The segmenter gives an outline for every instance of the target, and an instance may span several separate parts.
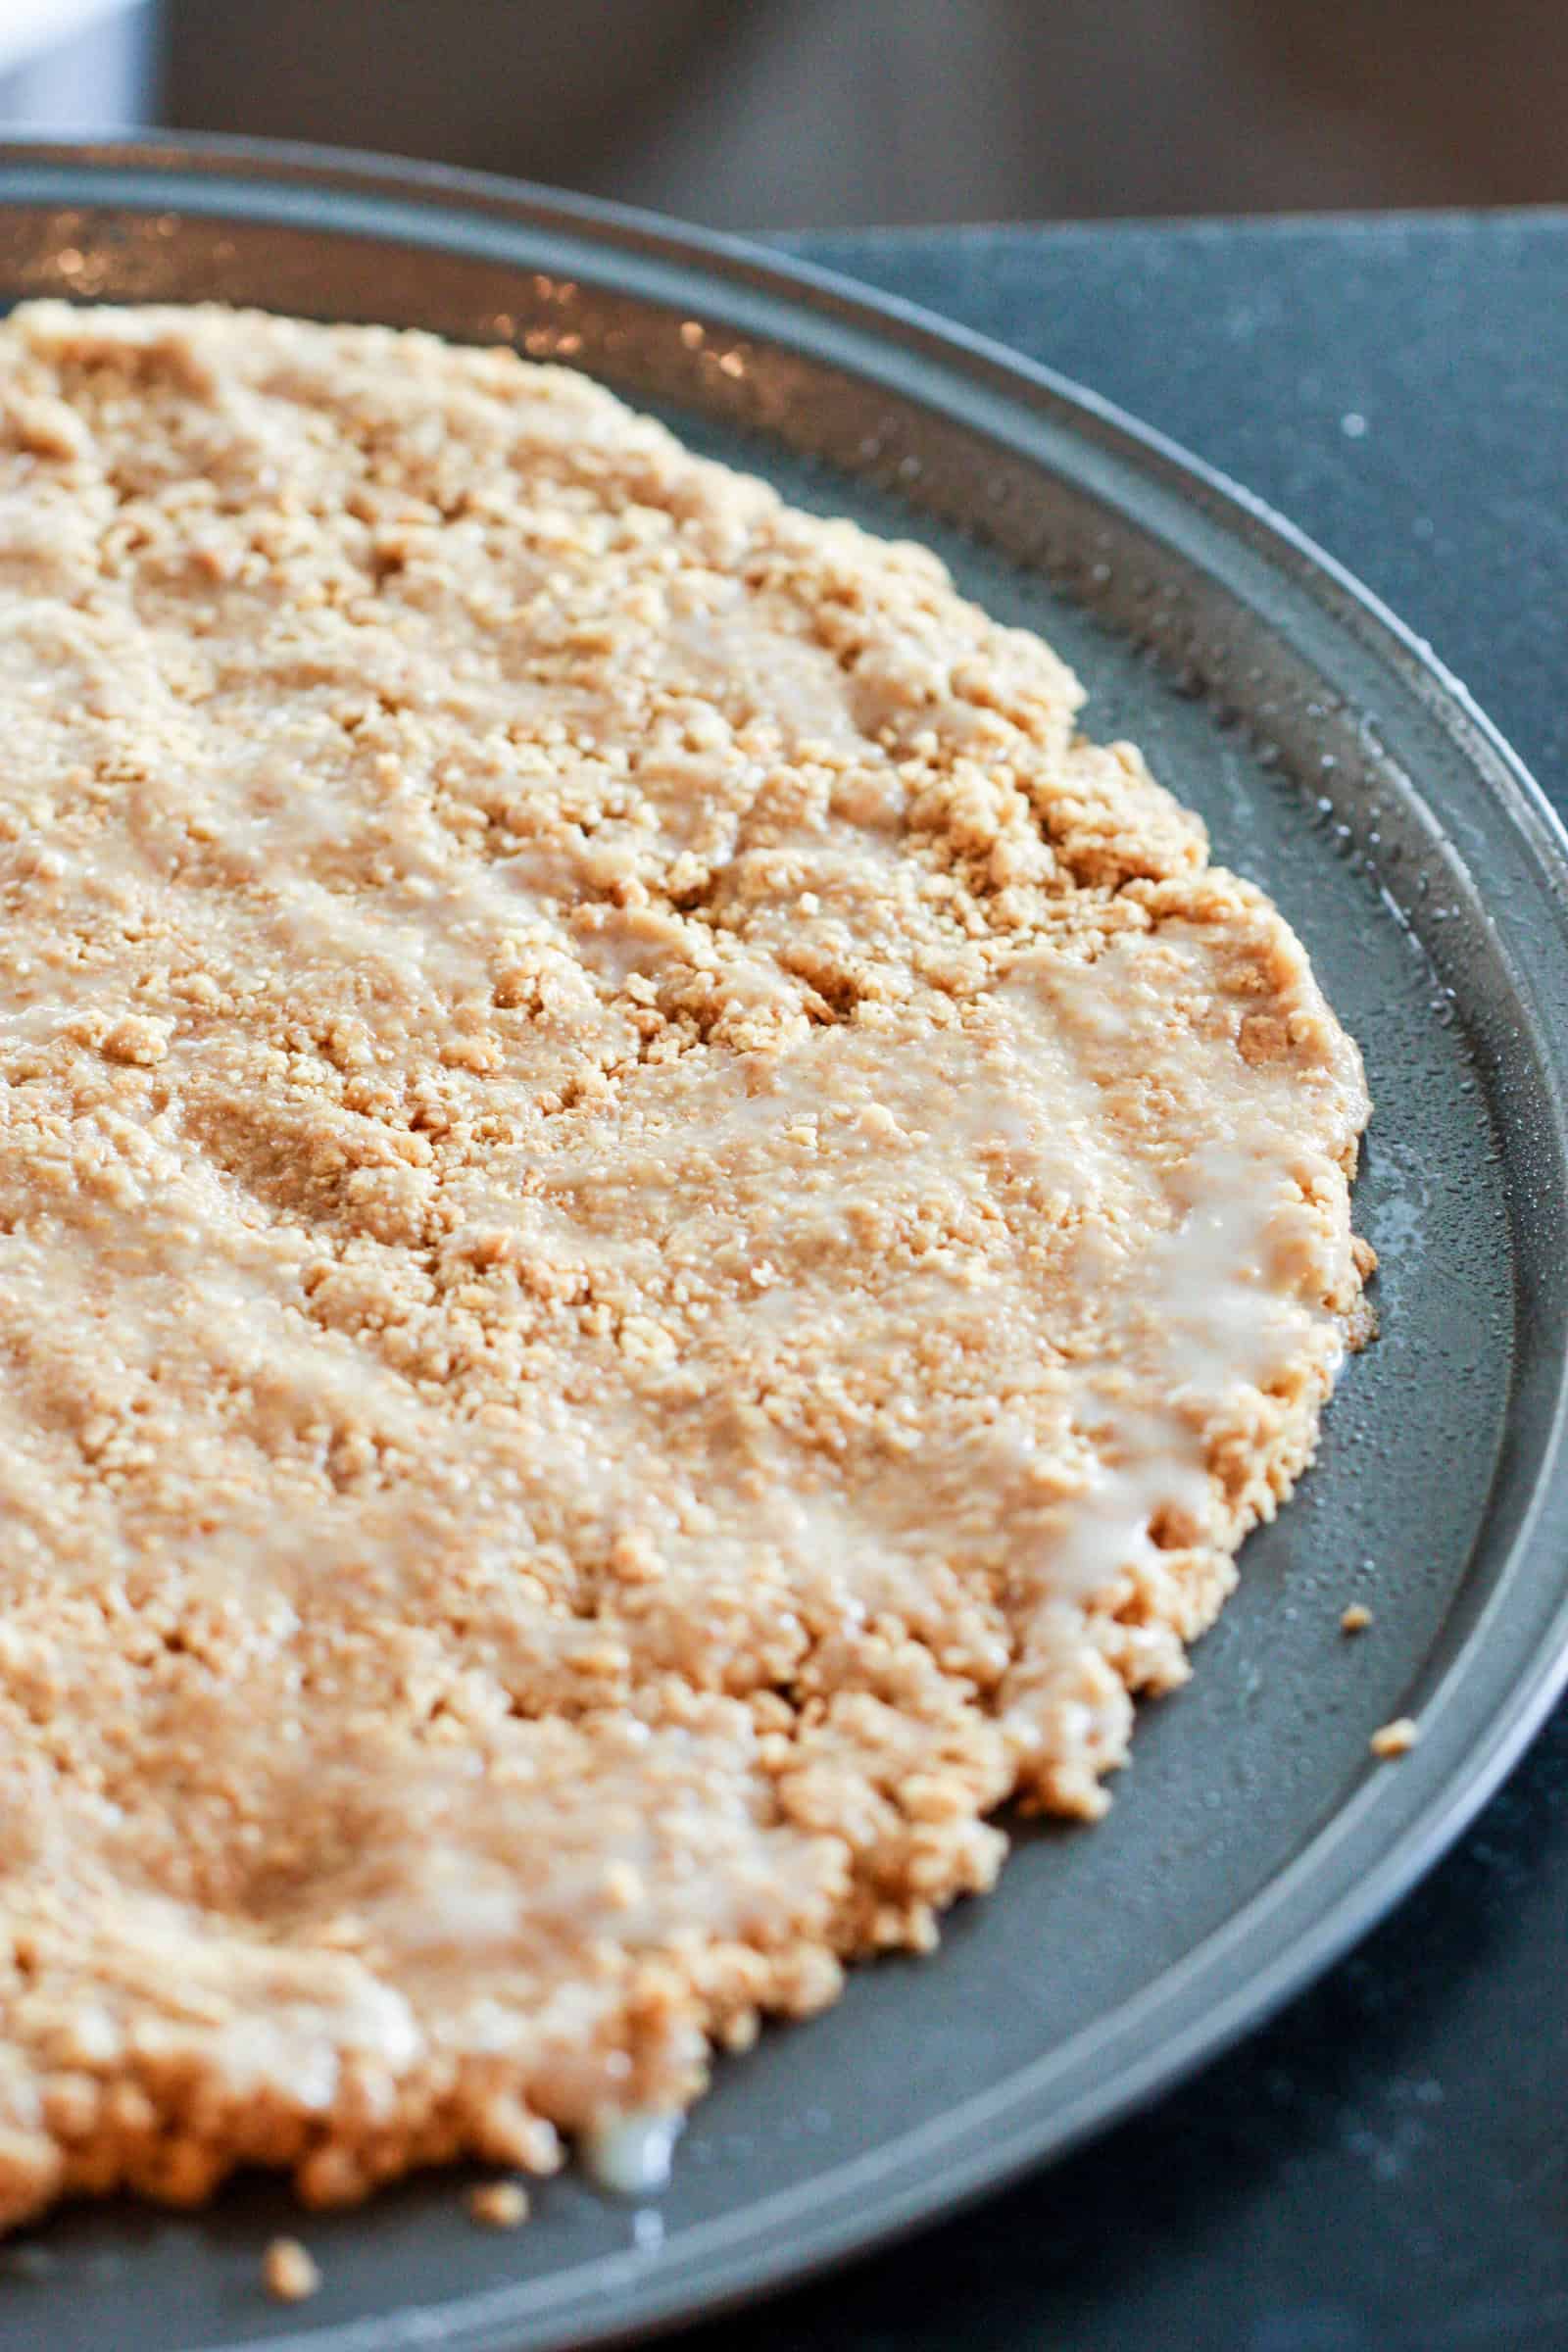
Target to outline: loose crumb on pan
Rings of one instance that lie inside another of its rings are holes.
[[[267,2292],[279,2302],[296,2303],[313,2297],[322,2285],[322,2275],[315,2259],[300,2241],[290,2236],[277,2236],[269,2244],[263,2257],[262,2274]]]
[[[1373,1612],[1365,1603],[1353,1602],[1346,1607],[1340,1619],[1341,1630],[1346,1635],[1352,1636],[1367,1630],[1374,1622]]]
[[[1093,1820],[1129,1749],[1137,1697],[1172,1690],[1235,1583],[1241,1543],[1288,1499],[1346,1354],[1370,1332],[1348,1193],[1368,1105],[1360,1062],[1279,910],[1233,873],[1136,750],[1078,732],[1079,685],[1045,644],[968,604],[931,554],[796,512],[576,375],[423,337],[220,312],[40,305],[0,326],[0,1741],[8,1758],[0,1897],[0,2223],[117,2187],[189,2206],[241,2164],[285,2170],[309,2205],[349,2205],[409,2169],[457,2160],[538,2174],[618,2120],[665,2146],[718,2049],[833,2000],[851,1960],[933,1945],[943,1910],[996,1879],[1004,1802]]]
[[[1397,1718],[1378,1729],[1371,1737],[1370,1745],[1372,1753],[1381,1759],[1393,1759],[1404,1755],[1417,1744],[1420,1735],[1419,1725],[1411,1718]]]
[[[521,2184],[514,2180],[498,2180],[477,2185],[469,2192],[467,2202],[468,2212],[475,2222],[489,2228],[502,2230],[514,2229],[526,2221],[530,2210],[528,2194]]]

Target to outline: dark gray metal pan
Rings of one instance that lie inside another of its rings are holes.
[[[805,501],[930,540],[994,611],[1044,627],[1087,679],[1093,731],[1136,737],[1162,777],[1208,817],[1218,854],[1264,883],[1304,936],[1339,1010],[1364,1045],[1377,1103],[1358,1214],[1382,1253],[1383,1341],[1350,1369],[1330,1413],[1320,1460],[1281,1523],[1248,1544],[1242,1588],[1183,1693],[1148,1711],[1110,1820],[1093,1832],[1026,1831],[995,1896],[955,1916],[939,1957],[861,1971],[839,2009],[722,2067],[659,2209],[639,2215],[568,2178],[545,2186],[528,2230],[503,2238],[472,2229],[452,2177],[412,2183],[363,2213],[309,2222],[327,2285],[296,2312],[266,2305],[256,2280],[261,2245],[296,2218],[274,2185],[241,2184],[207,2215],[179,2220],[122,2207],[65,2215],[0,2258],[0,2342],[40,2352],[212,2352],[266,2343],[306,2352],[507,2352],[624,2338],[750,2294],[920,2221],[1079,2139],[1208,2057],[1343,1951],[1452,1840],[1538,1727],[1568,1673],[1568,1486],[1563,1457],[1568,1035],[1568,843],[1520,764],[1429,654],[1338,568],[1241,492],[1091,397],[974,339],[827,278],[620,214],[461,175],[233,146],[0,150],[0,291],[122,299],[219,297],[320,316],[411,322],[580,363]],[[1400,1712],[1421,1718],[1421,1744],[1396,1766],[1369,1758],[1371,1730]],[[1348,1644],[1337,1618],[1352,1596],[1375,1607],[1373,1632]]]

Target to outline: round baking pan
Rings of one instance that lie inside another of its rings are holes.
[[[261,2246],[299,2219],[277,2183],[246,2180],[194,2217],[116,2205],[66,2212],[0,2254],[0,2341],[39,2352],[226,2352],[264,2344],[313,2352],[522,2352],[630,2338],[760,2291],[929,2217],[1067,2146],[1175,2081],[1279,2003],[1361,1934],[1452,1840],[1539,1726],[1568,1669],[1568,1486],[1563,1465],[1568,844],[1519,762],[1426,651],[1335,565],[1250,498],[1088,394],[912,311],[728,242],[492,180],[283,149],[169,143],[109,150],[18,145],[0,151],[0,285],[8,297],[240,302],[323,318],[414,324],[583,367],[807,505],[928,541],[990,610],[1047,632],[1087,682],[1091,732],[1138,740],[1162,779],[1208,819],[1217,856],[1264,884],[1302,934],[1338,1010],[1364,1047],[1377,1106],[1358,1193],[1358,1222],[1380,1250],[1382,1340],[1348,1370],[1298,1499],[1245,1549],[1241,1588],[1183,1692],[1147,1710],[1109,1819],[1092,1831],[1024,1826],[997,1892],[955,1913],[937,1956],[858,1970],[837,2009],[720,2065],[662,2198],[638,2209],[569,2176],[542,2185],[524,2231],[476,2231],[454,2174],[414,2180],[362,2211],[308,2221],[326,2283],[305,2308],[269,2306],[257,2280]],[[1368,1753],[1373,1729],[1403,1713],[1420,1720],[1420,1744],[1393,1765]],[[1351,1598],[1375,1609],[1373,1632],[1347,1643],[1337,1621]]]

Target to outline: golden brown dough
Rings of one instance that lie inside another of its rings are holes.
[[[1044,645],[963,604],[930,555],[796,514],[575,376],[422,337],[201,311],[77,312],[45,303],[15,314],[0,346],[0,2219],[117,2184],[190,2202],[241,2161],[286,2167],[318,2203],[457,2154],[547,2170],[564,2132],[687,2103],[712,2046],[831,1999],[846,1956],[933,1942],[940,1907],[995,1878],[1006,1796],[1090,1817],[1128,1743],[1132,1692],[1169,1688],[1234,1581],[1233,1552],[1299,1474],[1360,1299],[1347,1191],[1367,1107],[1359,1065],[1286,925],[1258,891],[1206,864],[1203,834],[1128,749],[1075,736],[1076,683]]]

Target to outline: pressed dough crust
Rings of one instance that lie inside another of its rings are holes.
[[[1233,1553],[1305,1464],[1370,1260],[1348,1224],[1363,1079],[1294,937],[1261,893],[1207,863],[1203,834],[1130,750],[1075,735],[1076,682],[1044,645],[962,603],[930,554],[795,513],[572,374],[410,335],[210,312],[93,313],[31,305],[0,336],[0,2221],[117,2183],[189,2202],[243,2161],[285,2167],[321,2203],[458,2153],[547,2170],[560,2136],[694,2097],[710,2048],[831,1999],[847,1956],[932,1942],[939,1908],[996,1876],[1004,1798],[1091,1817],[1127,1746],[1134,1691],[1169,1689],[1234,1581]]]

